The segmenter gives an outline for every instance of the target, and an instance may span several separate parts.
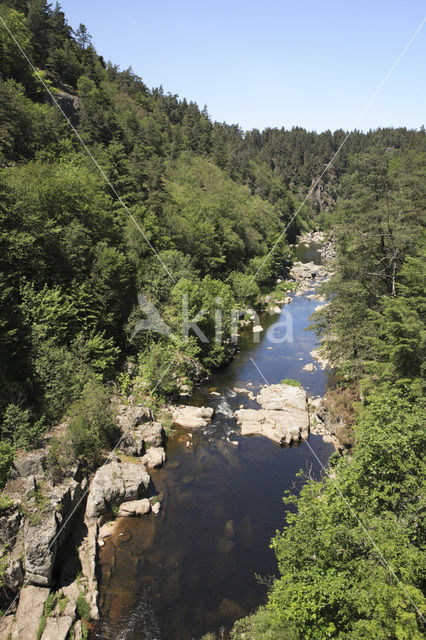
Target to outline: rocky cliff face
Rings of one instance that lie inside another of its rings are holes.
[[[98,617],[96,568],[99,526],[112,511],[121,508],[121,515],[141,515],[151,510],[151,503],[144,497],[150,483],[149,469],[164,463],[166,453],[162,447],[164,434],[161,424],[154,422],[151,410],[135,405],[117,405],[117,422],[123,434],[116,452],[97,470],[92,479],[78,465],[65,471],[60,483],[55,483],[46,469],[47,451],[43,449],[17,454],[9,481],[4,488],[4,494],[10,498],[10,505],[4,509],[0,517],[0,542],[2,546],[3,584],[13,604],[0,625],[0,638],[16,640],[32,640],[41,633],[41,640],[66,639],[72,627],[75,639],[82,633],[76,605],[78,599],[85,601],[90,613],[88,617]],[[45,629],[40,632],[40,621],[48,597],[55,605],[45,621]]]

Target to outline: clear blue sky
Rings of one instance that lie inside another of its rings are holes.
[[[422,0],[246,0],[128,0],[123,2],[94,0],[62,0],[61,4],[73,28],[84,22],[93,37],[93,43],[99,53],[124,69],[131,66],[150,88],[163,85],[164,90],[197,102],[202,107],[205,103],[213,119],[238,124],[244,129],[274,126],[290,128],[295,125],[318,131],[340,128],[350,129],[375,90],[426,14],[426,3]],[[417,128],[426,122],[426,24],[357,128],[365,130],[379,126],[404,126]]]

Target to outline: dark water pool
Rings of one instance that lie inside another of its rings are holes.
[[[209,426],[193,435],[192,446],[186,446],[189,438],[185,431],[177,431],[167,444],[167,464],[152,475],[153,491],[162,495],[162,508],[159,515],[122,519],[113,535],[101,550],[100,606],[102,619],[94,633],[97,638],[121,640],[184,640],[198,639],[207,632],[230,627],[235,619],[252,611],[265,600],[266,587],[256,579],[256,575],[269,576],[277,573],[275,558],[269,547],[271,538],[284,522],[283,494],[286,489],[298,489],[302,480],[296,477],[298,470],[310,468],[313,474],[319,475],[322,469],[306,443],[288,448],[281,448],[262,437],[242,438],[231,413],[241,405],[256,406],[246,395],[235,394],[233,387],[245,387],[255,392],[264,382],[253,360],[271,385],[287,377],[299,380],[312,396],[324,394],[329,374],[318,367],[313,373],[304,372],[303,365],[312,361],[309,352],[316,347],[315,336],[305,328],[318,301],[300,295],[284,308],[291,313],[294,341],[274,344],[268,339],[267,328],[280,317],[262,315],[261,323],[264,328],[258,344],[254,342],[252,332],[248,331],[242,336],[240,352],[233,362],[200,387],[190,402],[212,406],[216,409],[215,417]],[[334,449],[319,436],[311,435],[308,442],[323,464]],[[308,247],[297,256],[307,261],[318,260],[317,248]]]

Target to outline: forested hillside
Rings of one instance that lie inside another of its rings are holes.
[[[177,392],[228,359],[231,324],[224,322],[224,342],[214,342],[214,320],[207,315],[199,324],[211,341],[201,344],[192,334],[188,341],[147,331],[132,335],[143,314],[138,302],[139,291],[154,304],[173,331],[180,336],[182,292],[187,294],[191,319],[203,308],[214,310],[220,297],[224,319],[233,307],[255,305],[261,295],[271,290],[291,259],[290,245],[300,230],[320,225],[336,234],[338,254],[334,276],[326,288],[332,300],[315,322],[339,371],[335,399],[351,417],[348,428],[355,455],[333,460],[332,479],[307,483],[296,503],[298,515],[288,515],[288,527],[273,540],[281,572],[271,591],[268,606],[235,630],[236,638],[245,628],[246,638],[307,639],[421,639],[423,568],[422,490],[425,416],[422,403],[425,345],[425,133],[401,128],[352,133],[328,171],[317,181],[346,136],[344,131],[313,133],[300,128],[243,132],[238,126],[212,122],[206,109],[159,89],[149,89],[131,69],[123,71],[97,54],[84,24],[74,33],[61,10],[41,0],[3,0],[0,9],[0,129],[0,482],[4,485],[16,448],[37,446],[45,431],[68,416],[69,430],[51,444],[50,463],[60,469],[77,456],[93,466],[115,441],[116,432],[108,401],[113,392],[126,393],[131,383],[143,399],[154,389],[154,400]],[[264,261],[284,230],[280,243]]]

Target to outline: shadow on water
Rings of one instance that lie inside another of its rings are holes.
[[[320,476],[321,468],[306,443],[282,449],[263,437],[241,438],[231,413],[240,406],[256,406],[255,402],[233,391],[233,387],[246,387],[255,391],[265,382],[252,363],[252,358],[271,385],[286,377],[299,380],[312,396],[324,394],[329,374],[318,367],[312,374],[302,370],[312,359],[309,353],[316,345],[315,336],[306,328],[317,301],[300,295],[285,307],[293,317],[293,343],[271,344],[265,330],[280,317],[263,314],[261,321],[264,331],[258,344],[254,343],[252,331],[247,331],[242,335],[240,352],[230,365],[215,374],[209,383],[199,387],[190,403],[214,406],[216,413],[211,425],[193,434],[193,446],[187,448],[188,434],[179,429],[167,444],[167,464],[152,474],[153,489],[162,496],[162,508],[159,515],[150,514],[141,518],[122,518],[114,533],[100,552],[100,605],[102,620],[94,633],[97,638],[120,640],[189,640],[223,627],[229,628],[236,619],[254,610],[266,599],[266,587],[255,579],[255,574],[266,576],[277,573],[275,557],[269,546],[271,538],[284,522],[283,494],[286,489],[299,489],[302,479],[295,476],[300,469],[310,469],[313,476]],[[323,464],[334,449],[319,436],[311,435],[308,442]],[[305,261],[318,260],[318,252],[310,247],[301,255]]]

